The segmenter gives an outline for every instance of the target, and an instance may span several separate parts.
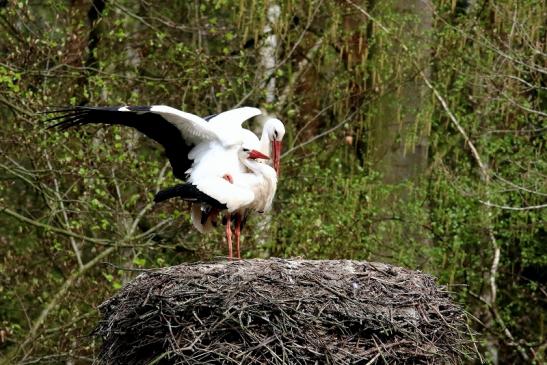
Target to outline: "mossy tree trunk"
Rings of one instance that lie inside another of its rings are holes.
[[[373,89],[381,95],[372,105],[370,114],[369,157],[374,169],[382,173],[384,181],[389,184],[395,184],[418,177],[424,172],[427,167],[430,124],[428,98],[425,85],[413,64],[409,61],[411,56],[427,75],[429,71],[430,48],[429,35],[432,29],[432,5],[430,1],[414,0],[398,0],[390,2],[377,4],[375,10],[380,19],[393,14],[399,25],[390,29],[397,29],[397,34],[390,35],[380,34],[382,30],[375,24],[374,28],[376,33],[375,38],[380,40],[375,46],[373,58],[373,76],[372,81]],[[408,52],[403,49],[402,44],[410,48]]]
[[[369,74],[368,87],[371,103],[368,109],[367,122],[367,149],[365,159],[373,172],[379,172],[385,184],[384,188],[375,192],[375,206],[380,208],[381,222],[373,228],[381,237],[381,246],[390,251],[393,236],[397,236],[406,241],[409,247],[427,244],[430,239],[430,232],[424,228],[428,225],[426,215],[421,215],[419,219],[413,218],[412,224],[407,224],[405,210],[423,199],[416,195],[421,190],[412,188],[423,183],[422,178],[428,166],[429,137],[431,121],[431,108],[429,94],[419,71],[430,74],[430,54],[431,50],[430,33],[432,29],[432,5],[430,1],[414,0],[394,0],[387,2],[376,2],[368,8],[375,20],[371,22],[370,51],[368,66]],[[427,257],[421,257],[420,262],[427,262]],[[427,211],[420,207],[421,212]]]

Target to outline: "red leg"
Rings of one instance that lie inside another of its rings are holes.
[[[233,253],[232,252],[232,243],[231,220],[231,214],[227,212],[226,232],[226,236],[228,245],[228,260],[232,260]]]
[[[232,236],[231,227],[231,214],[227,212],[226,218],[227,216],[226,229],[226,236],[228,244],[228,260],[232,260],[233,255],[232,248],[232,239],[231,234]],[[228,181],[228,182],[233,184],[233,178],[230,174],[226,174],[222,177]],[[239,240],[238,243],[239,245]],[[238,250],[239,252],[239,247]]]
[[[236,213],[235,230],[236,244],[236,248],[237,258],[240,259],[240,239],[241,223],[241,219],[242,215],[240,213]]]

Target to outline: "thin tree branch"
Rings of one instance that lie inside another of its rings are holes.
[[[538,195],[543,196],[547,196],[547,193],[539,192],[541,191],[532,190],[523,186],[518,185],[504,178],[498,174],[494,173],[493,175],[498,179],[507,184],[519,190],[521,190],[529,193]]]
[[[7,99],[2,95],[0,95],[0,102],[4,104],[14,110],[20,113],[30,117],[34,117],[36,114],[32,112],[17,105],[13,103]]]
[[[357,110],[348,115],[348,116],[339,123],[333,127],[315,136],[296,146],[283,153],[281,157],[285,157],[289,154],[293,152],[293,151],[303,147],[306,145],[311,143],[318,139],[319,139],[333,132],[341,127],[351,119],[357,112]]]
[[[483,162],[475,146],[468,136],[466,132],[450,109],[447,103],[436,88],[432,85],[428,78],[423,71],[419,73],[428,87],[434,94],[437,99],[440,103],[452,122],[463,137],[467,145],[469,146],[481,172],[482,178],[487,182],[489,182],[489,175],[487,166]]]
[[[55,195],[63,217],[65,226],[68,229],[70,226],[67,212],[65,208],[63,200],[60,194],[59,183],[55,174],[50,160],[49,155],[46,150],[45,155],[46,163],[51,172],[53,178],[54,188]],[[69,236],[70,243],[75,254],[80,270],[83,266],[83,263],[80,250],[73,236]]]
[[[501,328],[504,334],[517,348],[519,352],[524,359],[528,361],[529,357],[524,348],[517,342],[508,328],[494,305],[487,300],[481,296],[477,294],[470,291],[470,295],[475,298],[482,302],[491,312],[496,321]]]
[[[145,232],[132,236],[127,236],[116,242],[106,239],[95,238],[81,235],[70,231],[52,226],[27,217],[16,212],[4,206],[0,206],[0,213],[5,213],[21,221],[43,229],[47,231],[50,231],[67,236],[81,239],[88,242],[105,246],[125,247],[150,246],[149,244],[144,244],[140,245],[134,244],[129,244],[129,243],[143,238],[149,235],[159,228],[163,226],[171,220],[167,219],[157,224]]]
[[[297,70],[292,75],[280,96],[276,108],[280,111],[285,105],[289,97],[294,91],[295,86],[297,81],[302,75],[307,68],[310,62],[315,56],[323,43],[323,39],[321,36],[315,43],[312,47],[307,53],[305,57],[298,63]]]
[[[537,110],[529,108],[517,102],[506,94],[502,92],[503,97],[507,100],[512,104],[525,111],[534,114],[536,114],[542,117],[547,117],[547,113]]]
[[[373,22],[379,27],[387,34],[392,34],[390,33],[392,32],[376,19],[373,17],[364,9],[350,0],[345,0],[349,3]]]
[[[29,342],[33,341],[37,333],[37,331],[42,325],[49,314],[58,304],[68,291],[71,286],[87,271],[92,268],[103,259],[113,252],[117,247],[109,247],[100,253],[80,268],[72,273],[63,284],[41,312],[37,319],[34,322],[24,342],[6,355],[0,364],[5,365],[12,363],[12,362],[18,354]]]
[[[4,206],[0,206],[0,213],[4,213],[13,217],[21,221],[46,230],[54,232],[70,237],[81,239],[88,242],[105,245],[110,242],[109,240],[101,239],[80,235],[76,233],[63,229],[52,226],[27,217],[20,214]]]
[[[485,201],[480,200],[478,201],[485,205],[490,207],[501,208],[499,209],[518,211],[523,211],[539,209],[547,208],[547,204],[535,205],[536,206],[515,207],[502,205],[498,205],[487,201]]]
[[[138,225],[138,224],[146,212],[150,209],[151,209],[154,204],[153,202],[150,202],[142,208],[140,212],[137,215],[129,231],[129,235],[133,235]],[[166,162],[163,167],[160,171],[158,177],[156,181],[156,193],[159,191],[161,183],[164,179],[165,174],[169,165],[170,165],[169,162]]]

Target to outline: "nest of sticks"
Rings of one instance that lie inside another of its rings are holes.
[[[384,264],[352,261],[270,260],[255,260],[188,264],[142,273],[99,307],[102,318],[94,333],[104,339],[98,361],[102,364],[202,364],[206,363],[265,364],[354,364],[393,363],[447,364],[460,363],[471,354],[471,343],[463,310],[453,302],[445,289],[436,285],[434,278],[422,273]]]

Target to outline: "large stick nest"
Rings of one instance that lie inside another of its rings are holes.
[[[100,306],[102,318],[95,333],[104,338],[99,360],[103,364],[150,364],[257,363],[265,364],[380,363],[460,363],[469,353],[469,343],[465,328],[465,319],[462,309],[452,302],[447,292],[429,275],[383,264],[351,261],[320,261],[272,259],[228,262],[187,264],[141,274]]]

